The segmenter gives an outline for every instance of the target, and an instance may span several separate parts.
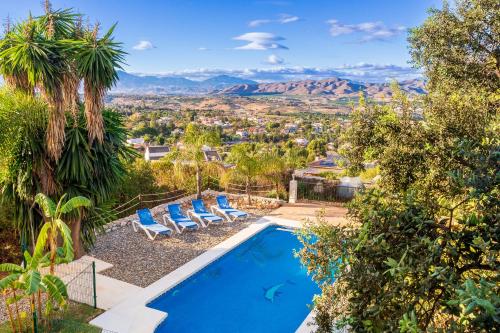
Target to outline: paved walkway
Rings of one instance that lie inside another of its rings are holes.
[[[83,257],[75,261],[75,263],[82,261],[85,263],[95,261],[96,269],[96,282],[97,306],[99,309],[108,310],[120,302],[143,289],[139,287],[126,282],[111,278],[99,273],[113,266],[113,265],[93,257],[89,256],[83,256]]]
[[[336,225],[341,225],[347,223],[346,217],[347,209],[341,206],[334,205],[317,202],[298,202],[300,203],[291,204],[287,203],[267,215],[274,216],[286,219],[301,221],[309,219],[315,222],[318,212],[323,211],[326,221]]]

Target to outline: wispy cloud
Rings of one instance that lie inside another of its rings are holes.
[[[134,50],[138,50],[140,51],[147,50],[151,49],[155,47],[150,41],[145,40],[141,40],[134,46],[133,47]]]
[[[234,49],[241,50],[258,50],[281,49],[288,49],[288,47],[278,43],[286,39],[273,33],[261,32],[250,32],[233,38],[233,39],[248,42],[248,43],[242,46],[237,47]]]
[[[297,16],[295,16],[287,14],[281,14],[279,19],[278,20],[279,23],[284,24],[295,22],[300,20],[301,19]]]
[[[400,34],[406,30],[406,27],[400,25],[393,27],[388,27],[382,22],[365,22],[357,24],[345,24],[338,21],[338,20],[333,19],[326,22],[330,25],[330,36],[337,37],[343,35],[347,35],[356,33],[362,35],[358,42],[383,41],[388,40]]]
[[[280,65],[284,63],[284,59],[274,54],[270,54],[265,62],[266,64],[275,65]]]
[[[209,51],[210,49],[206,47],[200,47],[196,50],[201,51]]]
[[[265,24],[272,23],[286,24],[298,21],[301,19],[298,16],[286,14],[280,14],[277,19],[258,19],[250,21],[248,24],[249,27],[257,27]]]
[[[272,20],[266,19],[256,19],[258,20],[253,20],[248,23],[248,26],[251,27],[257,27],[264,24],[272,22]]]
[[[361,82],[388,82],[395,79],[401,81],[418,78],[422,78],[422,74],[417,70],[411,67],[400,66],[391,64],[379,64],[360,63],[356,64],[349,64],[337,67],[319,68],[321,67],[282,67],[260,68],[234,69],[217,69],[211,68],[189,69],[178,71],[166,72],[156,74],[163,76],[185,77],[196,80],[201,80],[220,75],[228,75],[255,80],[261,82],[272,82],[287,81],[309,79],[322,79],[334,77],[345,78]]]

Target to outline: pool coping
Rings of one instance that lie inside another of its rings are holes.
[[[117,304],[107,311],[92,320],[90,324],[94,325],[106,330],[118,333],[153,333],[159,324],[167,318],[168,313],[147,307],[147,304],[221,257],[222,256],[267,227],[274,225],[297,228],[302,226],[302,222],[270,216],[264,216],[247,227],[178,268],[140,291]],[[310,323],[312,319],[313,310],[298,328],[296,332],[310,332]]]

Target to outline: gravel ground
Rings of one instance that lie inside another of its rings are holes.
[[[211,225],[207,228],[200,228],[195,231],[186,231],[181,234],[174,233],[171,237],[159,235],[154,241],[150,241],[143,231],[134,232],[132,226],[129,225],[99,236],[96,241],[95,248],[88,254],[94,257],[114,265],[113,267],[102,272],[103,274],[141,287],[145,287],[196,257],[202,253],[243,229],[255,220],[268,213],[270,209],[245,209],[253,215],[247,222],[242,221],[231,223],[225,223],[221,225]],[[155,216],[157,221],[161,221],[161,216]]]

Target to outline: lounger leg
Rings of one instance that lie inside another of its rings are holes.
[[[170,223],[172,224],[174,228],[179,234],[183,232],[181,231],[180,231],[176,223],[170,219],[168,219]],[[168,224],[167,222],[167,218],[168,218],[167,215],[163,215],[163,219],[166,226]]]
[[[148,230],[144,228],[143,230],[144,230],[150,240],[154,241],[154,240],[158,234],[158,232],[157,234],[156,232],[154,237],[150,234],[149,230]]]

